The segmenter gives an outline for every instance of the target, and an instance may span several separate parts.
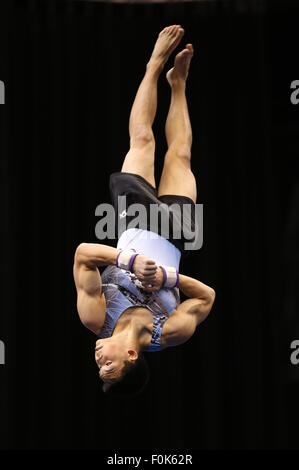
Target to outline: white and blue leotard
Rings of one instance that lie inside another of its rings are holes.
[[[149,293],[144,290],[140,282],[133,273],[120,269],[115,266],[108,266],[103,272],[101,276],[102,280],[102,287],[106,300],[106,316],[99,338],[106,338],[112,336],[116,323],[123,312],[130,307],[142,307],[147,308],[152,312],[153,318],[153,328],[151,342],[147,351],[159,351],[161,348],[161,340],[162,328],[165,322],[177,307],[180,302],[179,292],[178,288],[163,288],[158,291]],[[118,241],[117,248],[124,249],[133,249],[138,253],[153,259],[159,265],[172,266],[179,270],[179,266],[181,253],[174,245],[164,238],[152,232],[139,229],[131,228],[124,232]]]

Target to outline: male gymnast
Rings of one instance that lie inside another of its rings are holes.
[[[113,393],[132,394],[140,392],[148,382],[148,372],[142,351],[158,351],[184,343],[193,335],[197,327],[209,314],[215,298],[215,291],[200,281],[179,273],[179,266],[186,240],[183,231],[180,239],[162,236],[161,227],[153,233],[151,225],[140,228],[129,228],[121,234],[116,248],[102,244],[82,243],[77,248],[74,261],[74,276],[77,292],[77,308],[82,324],[98,336],[95,349],[95,359],[99,369],[99,375],[104,383],[103,391]],[[165,128],[168,148],[159,185],[156,189],[154,170],[155,141],[152,128],[157,106],[157,85],[159,77],[170,55],[179,44],[185,31],[179,24],[165,28],[160,32],[139,87],[131,110],[129,124],[130,148],[125,158],[120,172],[110,175],[110,190],[113,203],[119,217],[128,217],[126,211],[119,214],[118,197],[126,195],[128,205],[138,202],[149,209],[152,204],[169,207],[174,203],[181,208],[188,203],[193,210],[190,222],[194,228],[194,211],[197,195],[196,181],[190,167],[192,132],[186,97],[186,82],[194,47],[189,43],[176,55],[173,68],[168,71],[166,77],[171,89],[171,101]],[[179,290],[189,299],[180,303]],[[173,225],[176,219],[174,215],[168,219]],[[102,266],[107,266],[101,275],[98,270]]]

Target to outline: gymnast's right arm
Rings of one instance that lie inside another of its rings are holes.
[[[215,290],[198,280],[180,273],[177,284],[180,290],[189,298],[178,305],[176,309],[166,322],[163,331],[167,347],[168,346],[175,346],[186,342],[193,334],[196,328],[208,315],[213,305],[215,298]],[[151,288],[144,287],[146,291],[160,290],[163,282],[163,274],[161,268],[156,275],[156,285]]]
[[[171,316],[168,322],[168,345],[177,345],[186,342],[193,334],[197,326],[202,322],[203,322],[210,312],[215,299],[215,290],[198,280],[191,277],[179,274],[179,278],[178,287],[189,299],[182,302]]]

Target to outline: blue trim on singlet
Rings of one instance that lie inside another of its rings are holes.
[[[149,352],[159,351],[161,348],[161,338],[163,325],[180,303],[179,288],[163,288],[158,291],[152,292],[146,292],[141,283],[133,273],[120,269],[115,266],[108,266],[101,275],[102,281],[102,290],[105,296],[106,302],[106,315],[104,324],[98,337],[103,338],[111,337],[117,322],[122,313],[127,309],[131,307],[143,307],[148,309],[152,312],[153,318],[153,325],[152,336],[150,344],[146,351]],[[162,256],[168,265],[178,268],[180,259],[177,248],[165,239],[159,243],[156,234],[154,245],[156,249],[151,251],[151,257],[159,266]],[[144,242],[144,231],[137,229],[129,229],[123,238],[121,237],[118,245],[125,240],[125,244],[124,248],[136,249],[137,253],[148,252],[148,244],[153,245],[148,239],[146,245]]]
[[[117,322],[123,312],[130,307],[143,307],[148,309],[152,312],[153,318],[153,326],[151,342],[147,350],[148,352],[161,350],[161,336],[163,325],[177,307],[179,303],[179,292],[177,288],[173,289],[160,289],[159,291],[150,293],[145,291],[139,286],[140,282],[135,275],[127,271],[125,271],[114,266],[109,266],[102,272],[102,290],[105,296],[106,302],[106,314],[104,323],[98,338],[104,338],[111,337]]]

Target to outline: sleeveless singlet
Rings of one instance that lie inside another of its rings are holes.
[[[153,325],[152,336],[150,344],[146,352],[159,351],[161,348],[161,340],[162,328],[165,322],[177,307],[180,302],[179,289],[175,288],[170,289],[163,288],[155,292],[146,292],[141,283],[133,273],[126,271],[115,266],[108,266],[101,275],[102,281],[102,290],[105,296],[106,302],[106,317],[101,331],[98,337],[103,338],[111,337],[118,319],[125,310],[130,307],[143,307],[148,309],[152,312],[153,318]],[[122,249],[131,249],[152,259],[159,265],[172,266],[179,270],[179,265],[181,253],[174,245],[164,238],[155,233],[144,230],[131,228],[124,232],[118,241],[117,248]]]

